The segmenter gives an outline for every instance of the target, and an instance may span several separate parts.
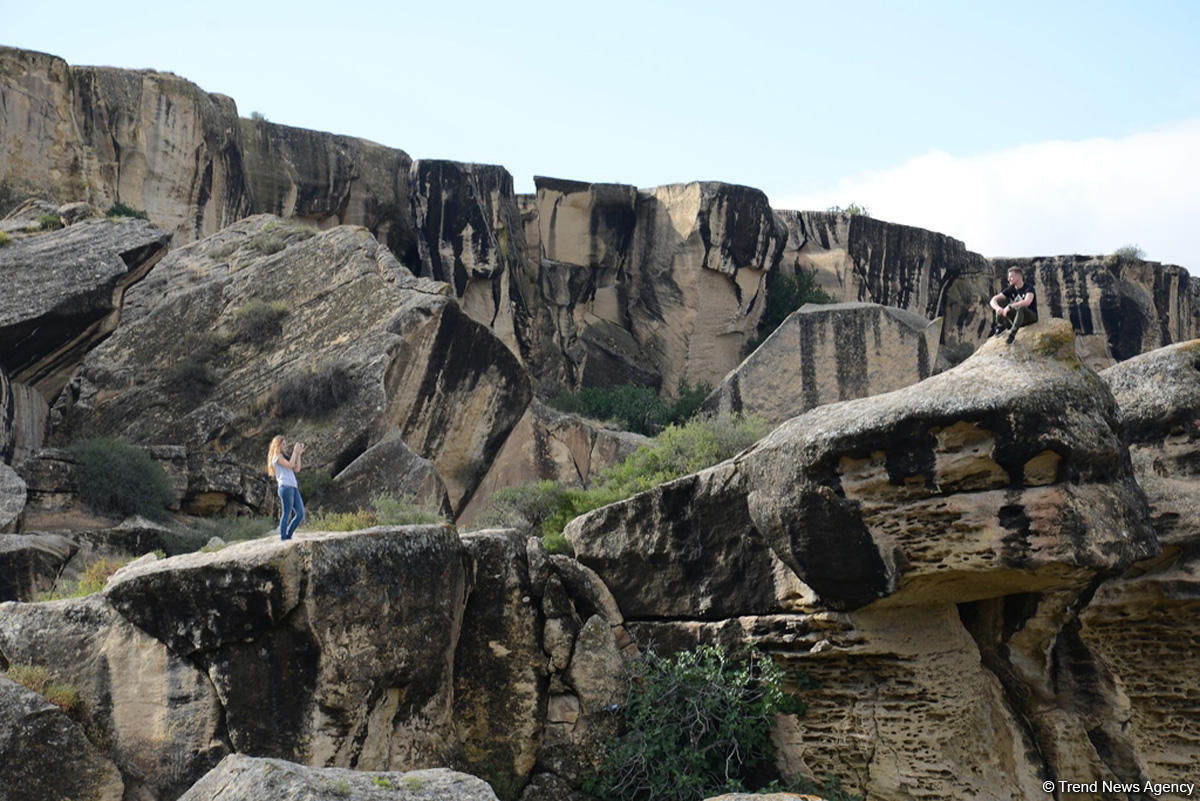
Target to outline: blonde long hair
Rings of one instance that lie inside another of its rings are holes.
[[[283,435],[276,435],[271,441],[269,448],[267,460],[267,472],[271,477],[275,477],[275,461],[283,454],[283,446],[285,439]]]

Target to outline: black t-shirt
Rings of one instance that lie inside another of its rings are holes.
[[[1034,299],[1028,308],[1035,314],[1037,314],[1037,305],[1036,294],[1029,282],[1025,282],[1020,289],[1010,285],[1004,288],[1002,292],[1009,300],[1010,303],[1019,300],[1023,300],[1027,295],[1031,295]]]

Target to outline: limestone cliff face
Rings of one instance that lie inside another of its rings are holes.
[[[896,308],[864,303],[839,303],[831,304],[807,304],[788,317],[771,336],[724,379],[704,402],[704,411],[719,414],[755,414],[775,424],[823,404],[878,394],[914,384],[930,376],[936,363],[940,321],[931,322],[917,314]]]
[[[546,378],[568,387],[637,383],[674,392],[679,381],[715,383],[740,360],[745,341],[754,335],[764,304],[764,274],[778,263],[785,236],[761,191],[720,183],[692,183],[639,191],[631,186],[583,183],[538,177],[536,199],[527,204],[526,229],[531,255],[528,265],[540,290],[541,313],[551,319],[559,373]],[[534,325],[534,333],[545,333],[545,325]],[[554,350],[544,346],[531,349],[539,353]]]
[[[1129,782],[1173,777],[1131,731],[1123,681],[1142,682],[1114,663],[1079,624],[1114,577],[1139,562],[1157,557],[1161,547],[1123,437],[1120,411],[1106,384],[1077,359],[1070,325],[1059,319],[1023,331],[1012,347],[993,339],[962,365],[908,388],[875,397],[824,406],[792,419],[736,459],[579,518],[565,531],[579,558],[609,584],[639,643],[670,649],[702,641],[755,642],[819,681],[822,689],[803,693],[810,711],[777,731],[785,770],[817,773],[833,769],[857,791],[879,798],[1041,798],[1041,781],[1078,775],[1113,775]],[[1146,725],[1160,741],[1180,729],[1177,722]],[[1168,747],[1174,760],[1188,756],[1185,733]],[[1111,625],[1136,636],[1113,617]]]

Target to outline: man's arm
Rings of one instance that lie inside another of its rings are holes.
[[[1000,301],[1006,297],[1004,293],[1002,292],[992,297],[989,304],[992,309],[997,313],[1002,315],[1005,313],[1003,307],[1000,306]]]

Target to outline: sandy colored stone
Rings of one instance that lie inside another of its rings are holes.
[[[18,473],[6,464],[0,462],[0,533],[14,532],[20,529],[22,525],[27,497],[27,486]]]
[[[739,413],[759,415],[774,424],[825,403],[874,395],[914,384],[930,376],[936,361],[940,321],[931,323],[915,313],[861,302],[820,305],[810,304],[793,313],[754,352],[725,377],[703,404],[706,412],[722,414]]]

